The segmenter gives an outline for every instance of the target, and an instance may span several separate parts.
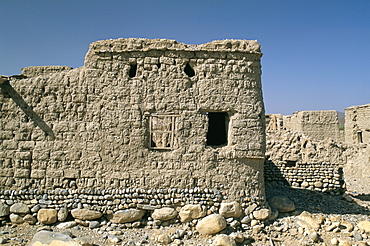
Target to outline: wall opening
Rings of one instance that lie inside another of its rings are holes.
[[[358,131],[360,132],[357,132],[357,135],[358,143],[363,143],[363,139],[362,132]]]
[[[208,117],[208,124],[207,141],[207,145],[210,146],[222,146],[227,145],[228,141],[228,133],[229,117],[227,113],[225,112],[209,112],[207,113]]]
[[[193,69],[189,64],[188,62],[185,67],[184,72],[190,77],[196,76],[195,75],[195,71]]]
[[[285,166],[288,167],[296,167],[297,163],[296,161],[286,161],[286,162]]]
[[[137,71],[137,64],[135,63],[131,64],[130,63],[129,76],[129,77],[134,78],[132,77],[136,77]]]
[[[170,115],[152,114],[149,118],[149,149],[159,149],[170,150],[174,149],[176,145],[176,141],[175,137],[176,133],[175,130],[175,126],[177,115]]]

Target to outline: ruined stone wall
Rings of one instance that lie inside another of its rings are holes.
[[[269,115],[266,117],[267,131],[267,139],[265,169],[265,176],[267,180],[288,183],[294,187],[307,188],[312,190],[331,191],[343,191],[344,189],[350,192],[369,194],[370,190],[368,183],[370,176],[369,170],[370,156],[366,142],[367,140],[366,130],[368,126],[369,105],[346,108],[345,123],[345,131],[341,131],[339,131],[339,139],[334,137],[337,133],[336,115],[336,111],[320,111],[316,112],[310,111],[297,112],[291,116],[283,116],[279,114]],[[313,129],[327,129],[328,133],[322,133],[321,139]],[[326,119],[329,125],[324,127]],[[346,135],[346,141],[344,144],[344,132]]]
[[[370,144],[370,104],[365,104],[367,105],[353,106],[345,109],[345,140],[347,143],[358,144],[364,143],[366,144]]]
[[[12,81],[1,86],[0,101],[0,183],[2,198],[12,195],[15,200],[31,198],[31,193],[40,196],[58,191],[66,193],[57,204],[66,202],[72,206],[92,206],[94,198],[83,201],[67,200],[75,194],[98,195],[117,195],[117,199],[124,196],[130,200],[107,200],[100,209],[118,208],[122,206],[142,206],[148,204],[173,205],[179,202],[188,203],[195,197],[209,206],[220,200],[240,200],[247,206],[250,202],[264,203],[263,164],[265,145],[265,135],[264,109],[261,88],[260,46],[256,41],[235,40],[217,41],[202,45],[187,45],[171,40],[120,39],[99,41],[91,44],[83,67],[71,70],[66,70]],[[207,146],[209,114],[214,112],[225,113],[227,142],[221,146]],[[160,131],[149,125],[158,114],[167,119],[158,124]],[[167,199],[155,197],[156,193],[165,195],[172,188]]]
[[[370,179],[370,152],[369,148],[370,142],[370,104],[364,104],[366,105],[354,106],[345,109],[345,137],[346,143],[351,144],[353,147],[348,154],[350,157],[344,169],[344,173],[348,189],[361,194],[370,194],[370,187],[368,183]]]
[[[265,180],[286,183],[293,187],[302,188],[325,192],[325,191],[337,193],[343,190],[344,186],[343,171],[343,167],[346,162],[347,157],[345,153],[347,146],[333,141],[315,141],[308,137],[297,131],[288,131],[283,130],[279,131],[272,131],[267,133],[266,157],[265,164]]]
[[[284,128],[288,130],[299,131],[312,138],[312,139],[319,140],[331,139],[335,141],[344,141],[343,137],[341,134],[339,129],[338,114],[335,110],[328,110],[324,111],[300,111],[296,112],[292,115],[288,116],[283,116]]]

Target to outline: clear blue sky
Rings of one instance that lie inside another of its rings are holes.
[[[224,0],[189,0],[185,1],[169,0],[105,0],[98,1],[76,0],[0,0],[0,74],[7,75],[20,74],[20,69],[27,66],[56,65],[81,67],[90,42],[103,39],[135,37],[152,38],[167,38],[190,44],[199,44],[218,39],[256,39],[261,43],[263,52],[262,63],[262,79],[266,113],[278,113],[289,114],[301,110],[322,110],[331,109],[340,111],[349,106],[370,103],[370,0],[252,0]]]

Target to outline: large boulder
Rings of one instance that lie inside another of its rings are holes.
[[[126,223],[136,221],[141,219],[144,215],[146,211],[145,210],[135,209],[128,209],[124,210],[119,210],[114,213],[112,219],[111,217],[110,222],[115,223]]]
[[[9,206],[2,202],[0,202],[0,217],[8,216],[10,213],[10,211]]]
[[[283,196],[275,196],[268,199],[268,202],[271,207],[276,209],[279,212],[290,212],[295,210],[295,206],[293,202],[287,197]]]
[[[200,218],[205,216],[206,215],[206,211],[202,209],[201,205],[197,204],[193,205],[194,204],[188,204],[181,208],[180,213],[179,211],[180,221],[183,223],[191,221],[191,220]]]
[[[320,228],[323,221],[322,218],[315,217],[315,216],[310,213],[306,211],[303,211],[297,218],[297,223],[302,227],[309,231],[318,231]]]
[[[31,242],[27,245],[30,246],[57,246],[55,245],[62,246],[82,246],[71,238],[71,237],[64,234],[46,231],[41,231],[37,233],[36,233],[33,238]]]
[[[242,214],[242,209],[240,203],[233,201],[235,202],[225,203],[221,203],[221,205],[219,211],[220,215],[226,218],[232,217],[237,218],[239,218]]]
[[[26,204],[22,203],[17,203],[13,204],[10,208],[10,213],[21,214],[25,214],[30,213],[30,209],[29,208]]]
[[[208,216],[207,216],[198,222],[196,226],[196,229],[200,234],[205,235],[210,235],[215,234],[226,228],[226,221],[224,217],[223,217],[219,214],[212,214]]]
[[[163,207],[165,208],[155,209],[153,212],[151,216],[152,218],[156,220],[165,221],[170,220],[176,217],[177,215],[176,209],[168,207]]]
[[[72,210],[71,209],[71,214],[73,217],[73,218],[81,220],[94,220],[99,218],[102,217],[102,213],[97,211],[86,209],[81,209],[77,208]]]
[[[37,218],[40,223],[45,224],[52,224],[56,222],[57,222],[57,210],[53,209],[40,209],[37,214]]]

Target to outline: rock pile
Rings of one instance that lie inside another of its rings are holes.
[[[10,236],[17,228],[21,228],[29,223],[40,230],[53,229],[54,232],[32,233],[27,240],[37,243],[42,241],[45,246],[51,243],[50,236],[63,238],[67,241],[72,240],[79,245],[212,245],[253,245],[257,246],[268,245],[319,245],[336,246],[351,245],[366,246],[370,240],[370,213],[367,209],[356,210],[356,198],[348,199],[349,195],[338,201],[340,197],[321,194],[318,200],[315,193],[308,193],[301,197],[296,196],[298,191],[292,189],[282,192],[278,192],[281,187],[274,187],[273,191],[274,195],[270,194],[265,207],[258,206],[255,202],[243,207],[241,203],[231,202],[222,202],[211,210],[200,204],[188,204],[176,207],[165,206],[158,208],[153,207],[120,209],[114,212],[104,213],[86,208],[42,208],[36,209],[34,204],[15,203],[10,206],[1,201],[0,206],[0,213],[3,225],[0,229],[1,244],[9,245],[15,245],[19,238]],[[329,205],[336,214],[324,213],[324,207]],[[309,202],[313,200],[317,202],[317,210],[313,210],[312,206]],[[270,183],[266,192],[271,193]],[[66,236],[55,235],[52,233],[61,233]]]

